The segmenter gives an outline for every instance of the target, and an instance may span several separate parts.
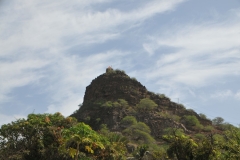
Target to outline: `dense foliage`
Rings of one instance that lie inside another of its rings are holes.
[[[92,128],[82,122],[78,123],[75,118],[62,116],[59,112],[54,114],[29,114],[27,119],[20,119],[8,124],[2,125],[0,129],[0,160],[56,160],[60,159],[65,160],[123,160],[131,157],[140,160],[165,160],[169,159],[178,160],[238,160],[240,156],[240,129],[231,125],[222,123],[224,120],[218,117],[214,121],[214,125],[217,127],[225,125],[225,130],[221,132],[214,132],[213,126],[205,126],[210,131],[194,132],[187,135],[183,129],[171,127],[164,129],[164,135],[160,138],[152,137],[150,127],[144,123],[139,121],[133,116],[127,116],[123,118],[120,123],[123,129],[121,132],[111,132],[104,123],[98,132],[91,129]],[[183,117],[182,121],[189,127],[194,127],[201,125],[196,116],[192,116],[188,115]]]
[[[83,123],[77,123],[75,118],[69,117],[65,118],[59,113],[53,114],[30,114],[27,119],[20,119],[8,124],[3,125],[0,130],[0,160],[55,160],[64,159],[68,160],[75,159],[73,160],[86,159],[123,159],[126,149],[125,144],[119,141],[119,136],[112,133],[107,137],[91,129],[91,127]]]

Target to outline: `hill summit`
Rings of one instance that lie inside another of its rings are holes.
[[[90,85],[86,87],[86,89],[83,103],[78,110],[71,115],[76,118],[81,122],[89,124],[93,129],[98,130],[103,123],[105,125],[112,131],[122,132],[126,127],[123,122],[124,117],[128,117],[130,116],[135,117],[137,121],[142,122],[149,126],[151,131],[151,135],[155,138],[159,138],[162,136],[165,129],[171,127],[179,128],[188,134],[201,131],[208,132],[204,127],[209,125],[211,129],[212,123],[210,120],[200,117],[197,113],[190,109],[191,110],[186,109],[183,105],[173,102],[163,94],[156,94],[147,90],[145,86],[144,86],[134,78],[129,77],[124,71],[108,67],[104,73],[93,80]],[[197,121],[196,123],[190,121]]]

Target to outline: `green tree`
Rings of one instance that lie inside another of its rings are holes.
[[[125,136],[121,135],[123,134],[119,132],[110,132],[106,125],[107,124],[102,124],[101,127],[100,134],[106,137],[107,139],[104,144],[105,145],[105,149],[102,153],[102,158],[104,158],[110,160],[120,160],[124,159],[125,155],[125,154],[127,150],[126,146],[129,141],[128,140]]]
[[[164,135],[163,138],[168,144],[169,142],[169,148],[167,149],[167,153],[170,158],[174,158],[175,157],[179,160],[193,160],[196,148],[197,148],[197,144],[190,138],[187,136],[183,134],[179,135],[175,135],[175,134],[173,135]]]
[[[143,100],[142,98],[137,106],[137,108],[141,111],[147,111],[152,110],[157,107],[157,104],[152,100],[148,98],[144,98]]]
[[[224,158],[227,159],[234,159],[238,160],[240,156],[240,129],[235,127],[232,127],[230,130],[226,131],[224,135],[225,141],[224,143],[221,143],[221,149],[225,150],[225,152],[223,152]]]
[[[135,117],[133,116],[128,116],[124,117],[121,121],[121,124],[125,126],[129,126],[137,124],[137,121]]]
[[[129,126],[125,129],[123,130],[123,134],[125,135],[131,140],[139,144],[153,144],[155,141],[155,139],[150,135],[151,131],[149,127],[145,123],[141,122],[137,122],[136,124],[133,124]]]
[[[213,125],[218,125],[223,124],[224,120],[222,117],[217,117],[212,120]]]
[[[204,119],[207,119],[207,116],[205,114],[201,113],[199,113],[199,116]]]
[[[202,137],[196,141],[192,138],[182,133],[183,134],[176,134],[174,131],[173,134],[168,135],[164,135],[163,138],[169,145],[167,152],[169,158],[175,158],[175,157],[179,160],[215,160],[220,159],[221,154],[222,150],[219,148],[219,144],[218,143],[213,137],[213,135],[209,135],[208,137]]]
[[[3,125],[0,130],[0,159],[3,160],[7,159],[7,160],[11,159],[16,160],[16,159],[27,160],[56,159],[60,159],[64,156],[59,152],[58,147],[62,144],[61,133],[62,128],[68,128],[76,124],[76,119],[69,117],[66,118],[59,113],[54,114],[29,114],[27,119],[19,119],[11,123]]]
[[[101,141],[103,139],[101,136],[91,129],[91,127],[83,123],[78,123],[78,124],[71,127],[62,131],[62,136],[64,143],[61,148],[62,151],[69,154],[70,156],[76,160],[80,159],[78,158],[91,157],[97,157],[99,152],[100,151],[106,149]]]
[[[195,126],[201,123],[199,121],[196,117],[197,116],[191,115],[187,115],[189,116],[184,116],[184,119],[187,126]]]

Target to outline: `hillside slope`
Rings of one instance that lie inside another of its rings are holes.
[[[140,122],[147,124],[151,130],[151,135],[155,138],[161,138],[164,130],[170,127],[181,128],[188,134],[200,132],[208,132],[214,130],[212,123],[210,120],[200,117],[197,113],[192,110],[187,110],[183,105],[173,102],[163,94],[156,94],[147,90],[145,86],[144,86],[134,78],[130,78],[124,71],[118,70],[113,70],[111,67],[107,68],[105,73],[92,80],[91,84],[85,88],[86,90],[83,103],[78,110],[71,115],[76,118],[81,122],[89,124],[93,129],[98,130],[101,124],[106,124],[111,131],[116,131],[120,132],[125,128],[121,123],[122,119],[127,116],[133,116]],[[152,109],[146,108],[142,109],[138,107],[142,99],[150,99],[158,105]],[[197,124],[191,123],[191,119],[186,117],[195,117],[199,123]]]

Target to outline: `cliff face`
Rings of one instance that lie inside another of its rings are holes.
[[[74,113],[70,116],[76,117],[80,121],[84,122],[90,125],[93,129],[98,130],[101,124],[107,124],[108,128],[112,131],[121,131],[123,129],[120,122],[126,116],[134,116],[139,121],[143,122],[148,125],[151,129],[151,134],[156,138],[161,137],[165,128],[172,127],[181,128],[187,132],[191,133],[190,129],[184,126],[183,116],[190,115],[194,115],[200,122],[203,126],[211,125],[211,121],[201,118],[198,114],[190,110],[186,110],[182,105],[169,101],[171,100],[163,95],[157,94],[150,92],[139,82],[137,80],[126,75],[124,71],[116,70],[111,69],[113,68],[107,68],[106,73],[103,74],[94,79],[88,87],[87,85],[85,93],[84,101],[81,107]],[[154,101],[158,106],[152,110],[139,111],[136,107],[140,100],[146,98],[148,98]],[[120,106],[119,101],[129,103]],[[177,122],[176,117],[179,117]]]

